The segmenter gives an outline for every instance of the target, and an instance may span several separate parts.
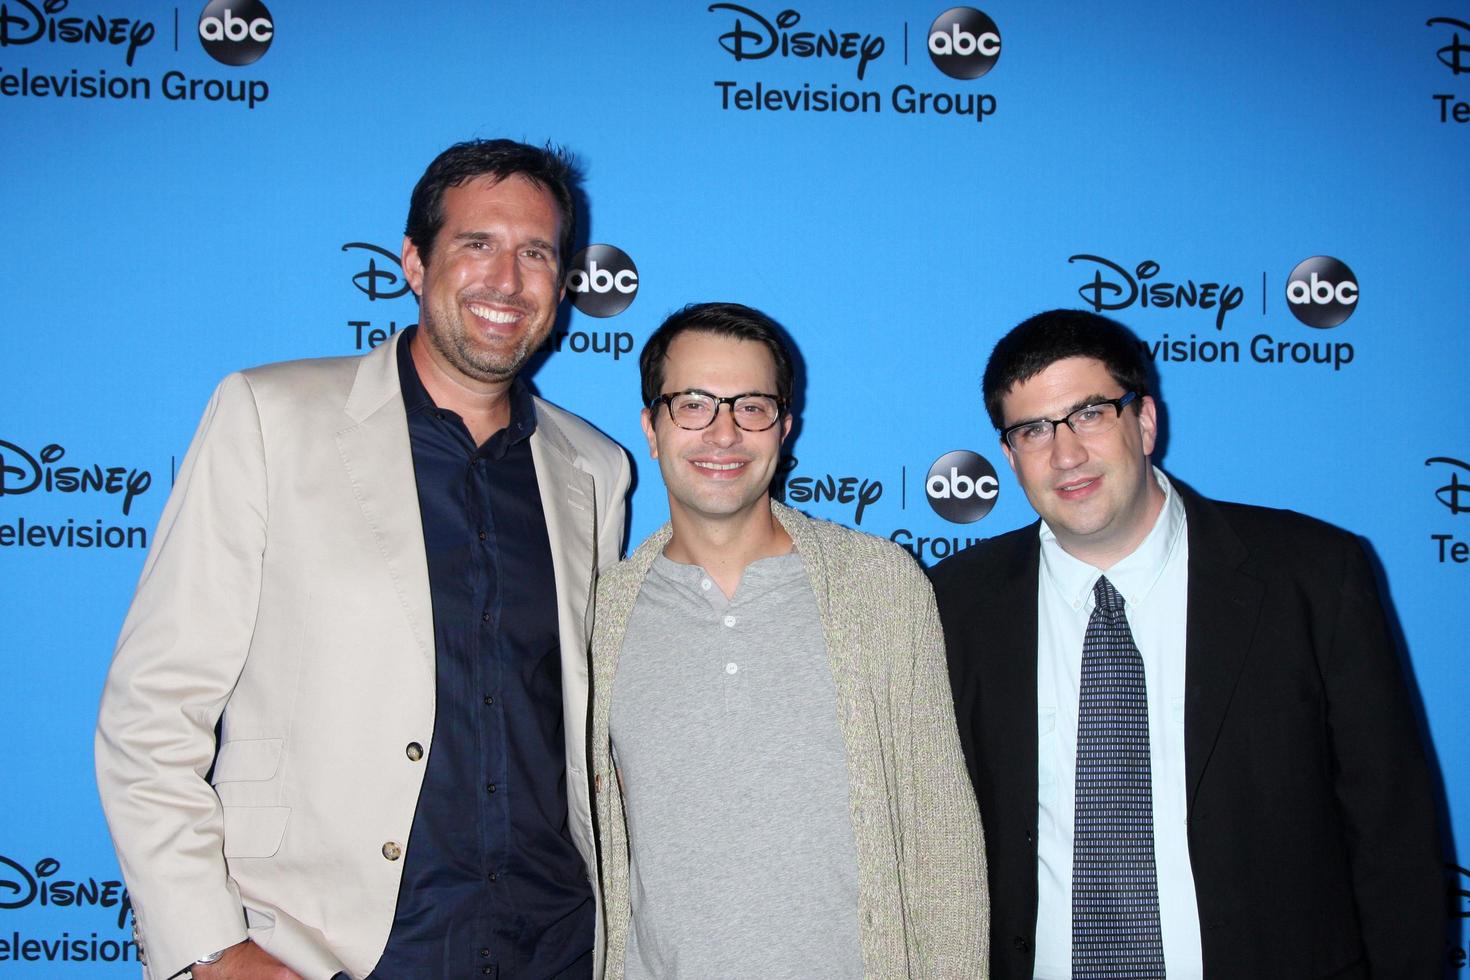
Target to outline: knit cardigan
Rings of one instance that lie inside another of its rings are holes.
[[[857,863],[859,939],[867,978],[974,980],[988,976],[989,908],[982,827],[958,739],[937,612],[929,583],[912,557],[891,542],[808,517],[773,501],[771,507],[801,556],[819,607],[825,644],[836,691],[837,720],[845,746]],[[622,980],[630,918],[629,855],[622,792],[611,761],[609,723],[613,682],[628,620],[647,572],[672,535],[667,524],[646,540],[630,558],[603,573],[598,583],[592,652],[593,700],[591,745],[606,944],[604,980]]]

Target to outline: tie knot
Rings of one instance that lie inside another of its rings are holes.
[[[1124,603],[1123,599],[1116,589],[1105,576],[1100,576],[1096,582],[1093,590],[1096,606],[1106,614],[1110,615],[1117,615],[1123,612]]]

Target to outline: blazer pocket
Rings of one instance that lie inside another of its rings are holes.
[[[264,781],[274,777],[279,766],[283,742],[280,738],[264,739],[241,739],[226,741],[219,748],[215,762],[213,773],[214,784],[238,781]]]
[[[270,858],[278,852],[282,843],[290,811],[290,807],[274,806],[224,806],[223,810],[224,818],[224,838],[223,853],[226,858]]]

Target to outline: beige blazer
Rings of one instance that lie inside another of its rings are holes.
[[[106,681],[95,740],[99,790],[130,894],[150,977],[170,977],[198,957],[249,937],[307,978],[367,974],[386,944],[434,725],[435,651],[429,584],[408,432],[394,352],[401,335],[366,356],[269,365],[228,376],[211,399],[165,508]],[[626,453],[581,420],[538,399],[532,449],[553,559],[561,640],[570,829],[589,869],[595,869],[586,744],[588,712],[588,637],[595,571],[619,557],[629,474]],[[599,906],[598,963],[604,949]]]

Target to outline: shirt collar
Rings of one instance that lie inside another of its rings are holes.
[[[1106,571],[1106,576],[1131,608],[1144,602],[1161,576],[1175,550],[1184,538],[1185,518],[1183,503],[1162,471],[1153,466],[1153,475],[1165,495],[1164,503],[1153,527],[1136,549]],[[1093,587],[1103,571],[1071,555],[1062,548],[1050,527],[1043,521],[1040,528],[1041,560],[1044,576],[1072,608],[1081,609],[1091,604]]]
[[[736,594],[727,601],[721,590],[704,584],[713,580],[702,566],[675,561],[660,551],[650,567],[649,574],[661,579],[675,587],[694,593],[704,593],[719,609],[735,601],[748,602],[770,592],[786,588],[807,577],[804,563],[794,544],[792,550],[784,554],[756,559],[744,568]]]
[[[417,325],[406,329],[398,343],[396,354],[400,386],[406,412],[410,415],[434,411],[437,407],[421,381],[411,355],[410,345],[418,329]],[[505,446],[517,444],[534,433],[537,422],[534,398],[519,376],[513,379],[509,390],[510,408],[510,421],[505,431]]]

